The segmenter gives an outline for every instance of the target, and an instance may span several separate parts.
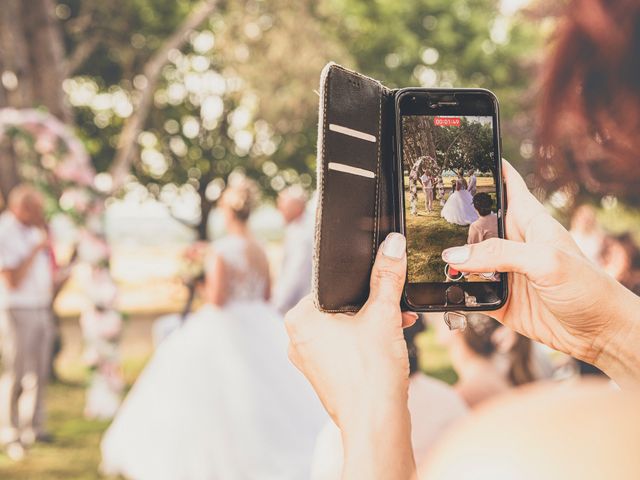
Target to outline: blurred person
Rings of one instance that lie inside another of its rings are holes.
[[[313,245],[313,223],[308,222],[306,213],[308,196],[301,186],[297,185],[286,188],[278,194],[277,207],[283,218],[286,225],[283,246],[283,259],[278,280],[274,289],[273,304],[280,313],[284,314],[299,302],[311,290]]]
[[[580,249],[587,258],[597,264],[600,264],[602,250],[605,236],[599,226],[597,221],[595,208],[590,205],[581,205],[574,212],[571,219],[570,232],[574,240]]]
[[[2,355],[3,371],[0,377],[0,438],[10,458],[19,459],[24,455],[24,446],[32,444],[36,440],[48,441],[50,437],[45,430],[45,388],[49,378],[55,329],[51,308],[54,291],[54,267],[50,241],[44,216],[43,199],[40,193],[31,186],[19,184],[10,193],[8,199],[8,209],[0,215],[0,271],[2,278],[0,285],[0,338],[2,345]]]
[[[563,480],[567,479],[598,480],[607,478],[619,480],[634,480],[640,477],[640,465],[637,454],[640,444],[640,411],[637,407],[640,400],[638,393],[622,394],[601,381],[585,381],[579,384],[540,384],[516,390],[488,404],[455,426],[426,460],[427,466],[418,478],[433,480],[501,480],[524,479]]]
[[[227,235],[213,243],[206,265],[205,282],[200,293],[206,303],[159,345],[154,355],[136,382],[102,441],[102,470],[108,474],[120,474],[135,480],[216,479],[234,480],[269,478],[288,480],[308,478],[310,462],[316,436],[326,418],[312,390],[287,359],[287,341],[282,319],[269,303],[270,293],[268,263],[264,250],[249,232],[247,222],[256,200],[256,186],[247,180],[228,186],[219,203],[225,219]]]
[[[468,173],[469,177],[468,186],[468,190],[472,197],[476,195],[477,191],[477,178],[473,169],[470,169]]]
[[[612,236],[608,237],[604,240],[601,255],[600,263],[606,272],[636,294],[640,295],[640,250],[633,238],[628,232],[617,236]]]
[[[492,212],[492,208],[493,202],[490,196],[486,193],[478,193],[473,196],[473,206],[480,217],[469,226],[467,243],[472,244],[481,242],[490,238],[498,238],[498,220],[496,214]]]
[[[409,390],[408,405],[411,418],[411,443],[415,458],[425,458],[452,424],[468,414],[468,409],[462,398],[448,384],[424,374],[420,371],[418,349],[415,340],[417,335],[425,329],[424,324],[419,318],[415,324],[404,330],[404,337],[407,345],[409,364]],[[325,426],[318,437],[312,465],[311,480],[341,480],[344,452],[339,428],[330,420]]]
[[[509,335],[509,331],[493,318],[483,314],[475,313],[467,315],[467,327],[462,331],[450,331],[443,322],[435,322],[438,341],[448,348],[453,367],[459,379],[454,387],[456,391],[470,408],[474,408],[492,397],[504,393],[513,387],[534,381],[535,377],[532,370],[531,347],[529,340],[516,334]],[[505,358],[506,370],[501,368],[498,359],[503,354]]]

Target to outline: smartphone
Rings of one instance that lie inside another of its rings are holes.
[[[482,89],[429,89],[409,88],[398,91],[395,98],[397,191],[400,217],[399,226],[407,241],[407,276],[403,301],[407,308],[417,311],[482,311],[499,309],[505,302],[508,294],[506,274],[497,272],[477,273],[457,271],[442,260],[441,254],[446,248],[480,242],[492,237],[505,238],[504,216],[506,209],[501,168],[501,148],[498,100],[492,92]]]

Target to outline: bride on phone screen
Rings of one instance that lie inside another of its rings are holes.
[[[472,204],[473,199],[467,188],[467,184],[463,177],[459,174],[455,182],[455,191],[451,193],[441,211],[441,216],[450,223],[464,226],[469,225],[478,219],[478,214]]]

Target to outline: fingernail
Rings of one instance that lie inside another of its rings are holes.
[[[390,233],[386,238],[382,245],[382,253],[386,256],[395,259],[400,259],[404,256],[406,247],[406,241],[404,236],[398,233]]]
[[[419,316],[418,315],[417,313],[413,312],[402,312],[406,315],[407,315],[415,320],[417,320]]]
[[[466,246],[455,247],[447,249],[442,252],[442,257],[445,262],[452,264],[460,264],[465,262],[469,259],[471,250],[469,246],[465,245]]]

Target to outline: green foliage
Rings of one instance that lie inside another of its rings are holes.
[[[501,15],[498,0],[421,0],[407,1],[385,0],[326,0],[322,10],[326,16],[327,27],[348,46],[352,57],[352,66],[392,87],[422,86],[429,87],[481,87],[494,91],[501,103],[504,155],[516,161],[520,158],[520,147],[532,130],[530,91],[544,36],[539,27],[521,14],[508,18]]]
[[[315,158],[318,77],[321,67],[329,60],[339,61],[393,86],[444,86],[485,87],[495,91],[502,103],[505,156],[516,159],[531,123],[526,112],[534,53],[540,46],[542,34],[532,24],[500,16],[497,0],[420,0],[401,2],[394,0],[302,0],[298,2],[247,0],[240,2],[220,2],[220,8],[200,30],[191,34],[181,51],[173,51],[162,74],[131,173],[157,198],[175,198],[175,191],[198,195],[204,211],[231,171],[239,167],[258,180],[269,195],[294,182],[312,187]],[[95,0],[58,0],[59,5],[68,5],[68,14],[61,17],[68,52],[88,47],[92,53],[78,67],[65,88],[73,104],[81,136],[91,154],[97,171],[107,171],[115,155],[119,134],[147,81],[142,75],[145,63],[197,4],[197,0],[117,0],[109,3]],[[204,104],[223,105],[217,119],[203,119]],[[207,87],[219,79],[225,87],[205,94],[193,85],[196,81]],[[212,45],[201,39],[212,34]],[[89,95],[76,94],[83,88]]]

